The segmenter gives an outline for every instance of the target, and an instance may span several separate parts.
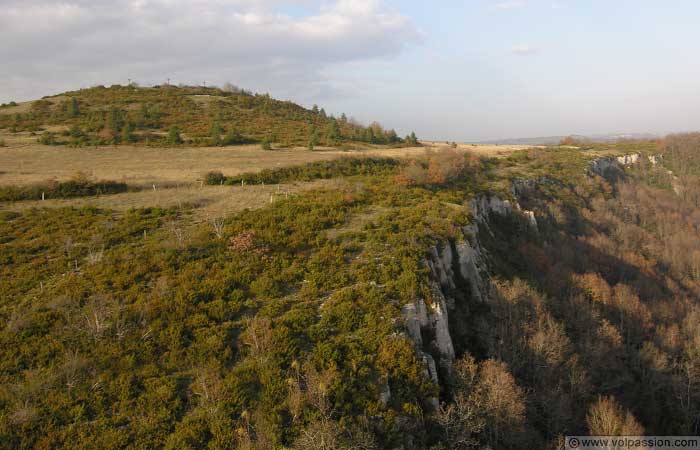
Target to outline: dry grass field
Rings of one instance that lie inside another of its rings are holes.
[[[195,215],[200,219],[218,217],[248,208],[255,208],[282,199],[301,191],[342,183],[339,179],[277,186],[202,186],[200,182],[206,172],[217,170],[229,175],[351,156],[381,156],[399,158],[412,158],[422,156],[427,151],[444,147],[445,143],[427,143],[425,147],[403,148],[384,148],[367,146],[363,149],[344,151],[328,148],[319,148],[315,151],[299,148],[264,151],[257,145],[222,147],[187,147],[167,148],[112,146],[78,148],[39,145],[29,133],[10,133],[0,131],[0,139],[5,140],[5,147],[0,147],[0,185],[25,185],[43,182],[51,179],[64,180],[81,171],[96,179],[120,181],[130,185],[148,187],[143,191],[104,196],[58,200],[0,203],[0,210],[18,211],[37,207],[88,206],[123,211],[133,208],[156,206],[166,207],[188,205],[195,206]],[[501,157],[526,147],[520,146],[496,146],[460,144],[457,149],[482,155]],[[62,127],[52,127],[52,131],[62,131]]]
[[[21,211],[33,208],[90,207],[113,210],[119,213],[130,209],[156,206],[165,207],[193,207],[195,222],[222,217],[248,208],[253,209],[274,202],[283,201],[300,192],[323,187],[333,187],[343,183],[341,180],[319,180],[313,182],[276,185],[216,186],[203,186],[189,185],[176,188],[149,190],[112,195],[66,199],[27,201],[4,203],[0,202],[0,211]]]
[[[201,179],[203,174],[212,170],[218,170],[229,176],[245,172],[253,172],[265,169],[296,165],[346,156],[381,156],[403,158],[420,156],[429,148],[445,147],[441,143],[429,144],[425,147],[388,149],[374,148],[346,151],[320,148],[314,152],[299,148],[264,151],[256,145],[225,147],[187,147],[167,148],[111,146],[78,148],[44,146],[36,143],[36,137],[25,133],[12,134],[0,132],[0,138],[5,141],[7,147],[0,147],[0,185],[23,185],[41,182],[54,178],[60,180],[68,179],[77,172],[84,172],[98,179],[121,181],[134,185],[193,183]],[[527,147],[519,146],[495,146],[459,144],[458,149],[486,156],[503,156]]]

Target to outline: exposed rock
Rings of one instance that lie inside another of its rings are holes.
[[[444,289],[451,289],[455,288],[454,277],[452,266],[453,257],[450,245],[440,251],[436,246],[431,249],[431,257],[427,263],[433,274]]]
[[[432,289],[433,293],[433,300],[430,305],[431,312],[430,317],[432,322],[431,325],[434,331],[435,335],[436,346],[440,353],[441,358],[439,363],[449,369],[455,357],[454,348],[449,329],[447,305],[445,297],[439,287],[435,284]]]
[[[426,367],[425,375],[438,384],[440,375],[435,359],[431,355],[439,356],[439,366],[448,374],[456,357],[449,326],[449,311],[456,307],[457,298],[452,295],[455,291],[465,285],[469,287],[468,297],[477,302],[485,301],[485,294],[489,288],[486,266],[487,254],[481,245],[479,239],[480,228],[490,233],[489,222],[493,214],[504,216],[516,213],[522,215],[535,230],[538,225],[533,211],[522,211],[519,204],[493,196],[482,196],[471,201],[472,223],[462,228],[464,240],[456,243],[447,243],[432,248],[424,263],[431,271],[431,298],[429,302],[424,299],[417,299],[403,306],[403,314],[407,333],[415,344]],[[537,187],[528,181],[524,181],[513,187],[514,192],[521,192],[525,189]],[[431,342],[425,342],[425,336],[435,336]],[[439,404],[438,399],[430,399],[436,408]]]
[[[537,186],[537,181],[533,179],[529,179],[525,180],[521,179],[518,179],[513,181],[511,188],[511,192],[515,198],[518,198],[525,194],[532,192]]]
[[[637,163],[639,160],[641,156],[639,153],[633,153],[635,154],[631,154],[617,157],[616,159],[618,163],[624,166],[629,166]]]
[[[479,301],[483,301],[481,293],[483,284],[483,280],[480,274],[481,253],[478,248],[473,248],[467,243],[462,243],[455,246],[458,256],[460,273],[461,277],[469,282],[471,293],[472,296]]]
[[[428,377],[436,383],[439,381],[438,376],[437,367],[433,358],[430,354],[426,353],[422,353],[422,357],[427,371],[426,376]]]
[[[391,392],[390,387],[389,385],[385,383],[382,387],[380,394],[380,400],[383,406],[385,407],[388,405],[391,398]]]
[[[471,201],[470,205],[473,216],[476,221],[482,223],[487,221],[490,213],[495,213],[504,216],[513,212],[513,204],[508,200],[502,200],[494,196],[481,196]]]
[[[589,170],[594,173],[600,176],[606,176],[612,171],[619,171],[626,167],[636,164],[641,160],[642,156],[639,152],[631,154],[615,157],[604,157],[593,160],[589,164]],[[652,165],[659,164],[664,157],[661,155],[649,155],[647,158]]]
[[[434,383],[439,384],[439,379],[436,365],[434,359],[428,354],[423,352],[421,354],[427,373],[425,373],[425,376],[430,378]],[[428,400],[435,411],[439,408],[439,399],[435,397],[432,397]]]
[[[620,162],[616,158],[612,157],[606,157],[600,158],[594,160],[589,163],[589,171],[602,177],[604,177],[612,171],[619,171],[621,168]]]
[[[403,306],[402,311],[405,322],[405,326],[408,332],[409,336],[417,346],[422,347],[421,325],[418,318],[416,303],[409,303]],[[423,300],[418,300],[417,303],[423,303]]]
[[[535,231],[538,231],[538,225],[537,220],[533,211],[525,210],[521,211],[525,217],[528,221],[528,222]]]
[[[649,155],[648,158],[649,162],[654,166],[661,163],[663,159],[663,155]]]

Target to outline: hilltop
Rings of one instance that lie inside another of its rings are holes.
[[[181,86],[166,85],[147,87],[113,85],[109,87],[100,86],[44,97],[39,100],[19,104],[12,102],[0,106],[0,129],[8,129],[13,132],[30,132],[41,133],[40,142],[49,145],[68,145],[73,146],[122,144],[171,145],[187,144],[205,146],[232,145],[250,143],[277,143],[281,146],[301,145],[311,147],[318,145],[336,146],[352,143],[399,145],[406,143],[416,146],[417,140],[414,134],[403,139],[392,130],[385,130],[376,122],[366,127],[342,114],[337,118],[327,114],[322,108],[307,109],[292,102],[276,100],[266,94],[256,94],[236,88],[220,89],[215,87]]]

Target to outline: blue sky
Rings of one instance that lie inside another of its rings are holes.
[[[391,5],[407,14],[424,33],[423,42],[406,50],[395,61],[378,64],[370,75],[384,81],[376,95],[387,100],[375,105],[378,116],[389,118],[401,127],[414,128],[429,137],[462,140],[583,133],[634,132],[662,132],[700,128],[700,60],[695,57],[700,49],[700,2],[625,1],[532,1],[519,2],[470,1],[466,2],[439,2],[439,8],[425,2],[394,1]],[[362,100],[333,102],[334,109],[350,102],[352,111],[363,111]]]
[[[125,83],[128,77],[149,85],[170,78],[176,82],[220,84],[226,81],[310,106],[316,103],[337,114],[344,112],[365,122],[376,120],[403,133],[415,130],[421,137],[461,141],[533,136],[619,132],[664,132],[700,129],[700,26],[700,3],[691,1],[627,0],[474,0],[470,1],[328,0],[63,0],[2,0],[0,11],[0,40],[14,44],[0,47],[0,101],[21,100],[95,84]]]

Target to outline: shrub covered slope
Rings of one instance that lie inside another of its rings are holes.
[[[192,145],[230,145],[259,142],[268,147],[271,142],[287,145],[299,145],[313,149],[315,145],[337,146],[344,143],[361,142],[370,144],[417,145],[415,133],[402,139],[392,130],[385,130],[376,122],[368,126],[361,125],[344,114],[337,118],[316,107],[310,110],[288,101],[275,100],[268,95],[255,94],[237,89],[226,90],[210,87],[177,86],[165,85],[151,87],[123,86],[116,85],[109,88],[101,86],[64,93],[32,102],[28,107],[14,106],[0,109],[0,129],[5,128],[11,131],[30,131],[39,133],[38,142],[47,145],[69,145],[76,146],[114,144],[179,145],[185,143]],[[62,126],[64,131],[41,131],[47,126]]]
[[[478,159],[447,151],[406,165],[367,163],[350,175],[345,161],[319,171],[349,175],[343,189],[314,191],[227,218],[222,229],[190,224],[187,208],[134,210],[122,216],[95,209],[37,210],[0,216],[0,319],[0,446],[7,448],[262,448],[493,448],[559,448],[564,434],[692,434],[698,425],[700,349],[697,345],[699,268],[697,179],[691,168],[675,179],[666,168],[697,167],[698,138],[667,139],[663,167],[643,161],[615,181],[587,173],[587,153],[568,148],[526,151],[504,160]],[[464,240],[462,226],[470,222],[469,200],[481,194],[509,197],[515,179],[541,180],[518,198],[525,208],[535,211],[540,231],[534,232],[515,217],[494,217],[480,236],[488,255],[491,288],[481,303],[462,290],[450,310],[450,329],[458,355],[452,369],[434,384],[405,329],[401,307],[418,297],[431,301],[430,275],[423,263],[430,248]],[[298,172],[267,173],[266,177],[287,179]]]

